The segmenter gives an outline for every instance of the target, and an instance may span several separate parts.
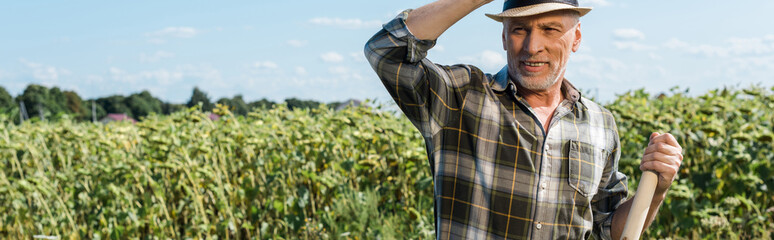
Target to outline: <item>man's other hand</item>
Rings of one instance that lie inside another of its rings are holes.
[[[645,171],[651,170],[657,172],[659,177],[658,183],[655,192],[655,196],[663,196],[669,188],[676,177],[683,160],[682,149],[674,136],[668,133],[660,134],[656,132],[651,134],[648,146],[645,150],[640,166],[640,170]]]

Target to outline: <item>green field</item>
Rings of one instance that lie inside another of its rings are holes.
[[[269,110],[255,110],[246,116],[234,116],[224,106],[213,110],[224,117],[212,122],[205,113],[193,108],[166,116],[150,115],[137,124],[126,123],[93,124],[64,117],[54,122],[29,121],[17,126],[8,115],[0,117],[0,239],[28,239],[35,235],[57,236],[61,239],[205,239],[292,239],[321,238],[382,239],[433,238],[432,180],[421,136],[403,116],[382,109],[363,107],[335,111],[326,107],[290,110],[281,105]],[[651,131],[670,132],[676,136],[685,150],[685,162],[656,221],[644,237],[706,239],[771,238],[774,233],[774,175],[772,143],[774,128],[774,89],[751,87],[742,90],[718,89],[694,97],[677,88],[665,95],[653,96],[641,90],[622,95],[606,106],[616,115],[623,149],[620,170],[632,177],[630,192],[636,189],[639,159]]]

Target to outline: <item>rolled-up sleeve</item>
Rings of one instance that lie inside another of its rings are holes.
[[[401,12],[395,19],[383,25],[383,29],[376,33],[367,43],[365,47],[365,56],[392,97],[403,112],[421,132],[424,137],[429,138],[443,124],[448,116],[448,110],[456,110],[462,95],[463,86],[469,82],[471,69],[466,65],[444,66],[434,64],[426,58],[428,52],[435,44],[435,40],[421,40],[415,37],[406,26],[405,22],[411,9]]]
[[[594,226],[593,233],[596,239],[612,239],[611,231],[613,214],[620,205],[625,202],[628,194],[627,176],[617,170],[618,165],[621,154],[620,149],[620,139],[616,130],[614,135],[615,143],[614,147],[609,156],[604,172],[607,174],[603,176],[603,183],[606,183],[599,188],[598,192],[591,201],[594,221]]]

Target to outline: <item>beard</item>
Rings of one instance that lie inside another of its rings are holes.
[[[563,74],[565,69],[555,64],[551,64],[550,72],[547,76],[543,77],[537,76],[530,76],[530,73],[524,74],[517,68],[516,68],[514,76],[516,81],[521,87],[534,91],[539,91],[546,90],[553,85],[558,82]]]
[[[542,91],[546,90],[558,82],[563,78],[566,69],[566,65],[569,59],[567,58],[551,59],[550,56],[531,56],[518,54],[510,55],[513,53],[509,52],[508,55],[508,71],[514,82],[520,86],[533,91]],[[543,72],[530,72],[520,68],[521,61],[527,61],[546,62],[550,67],[547,74]]]

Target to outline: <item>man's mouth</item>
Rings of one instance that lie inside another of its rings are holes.
[[[549,62],[544,62],[526,61],[522,61],[523,67],[523,69],[527,71],[528,72],[539,72],[544,70],[548,63]]]

